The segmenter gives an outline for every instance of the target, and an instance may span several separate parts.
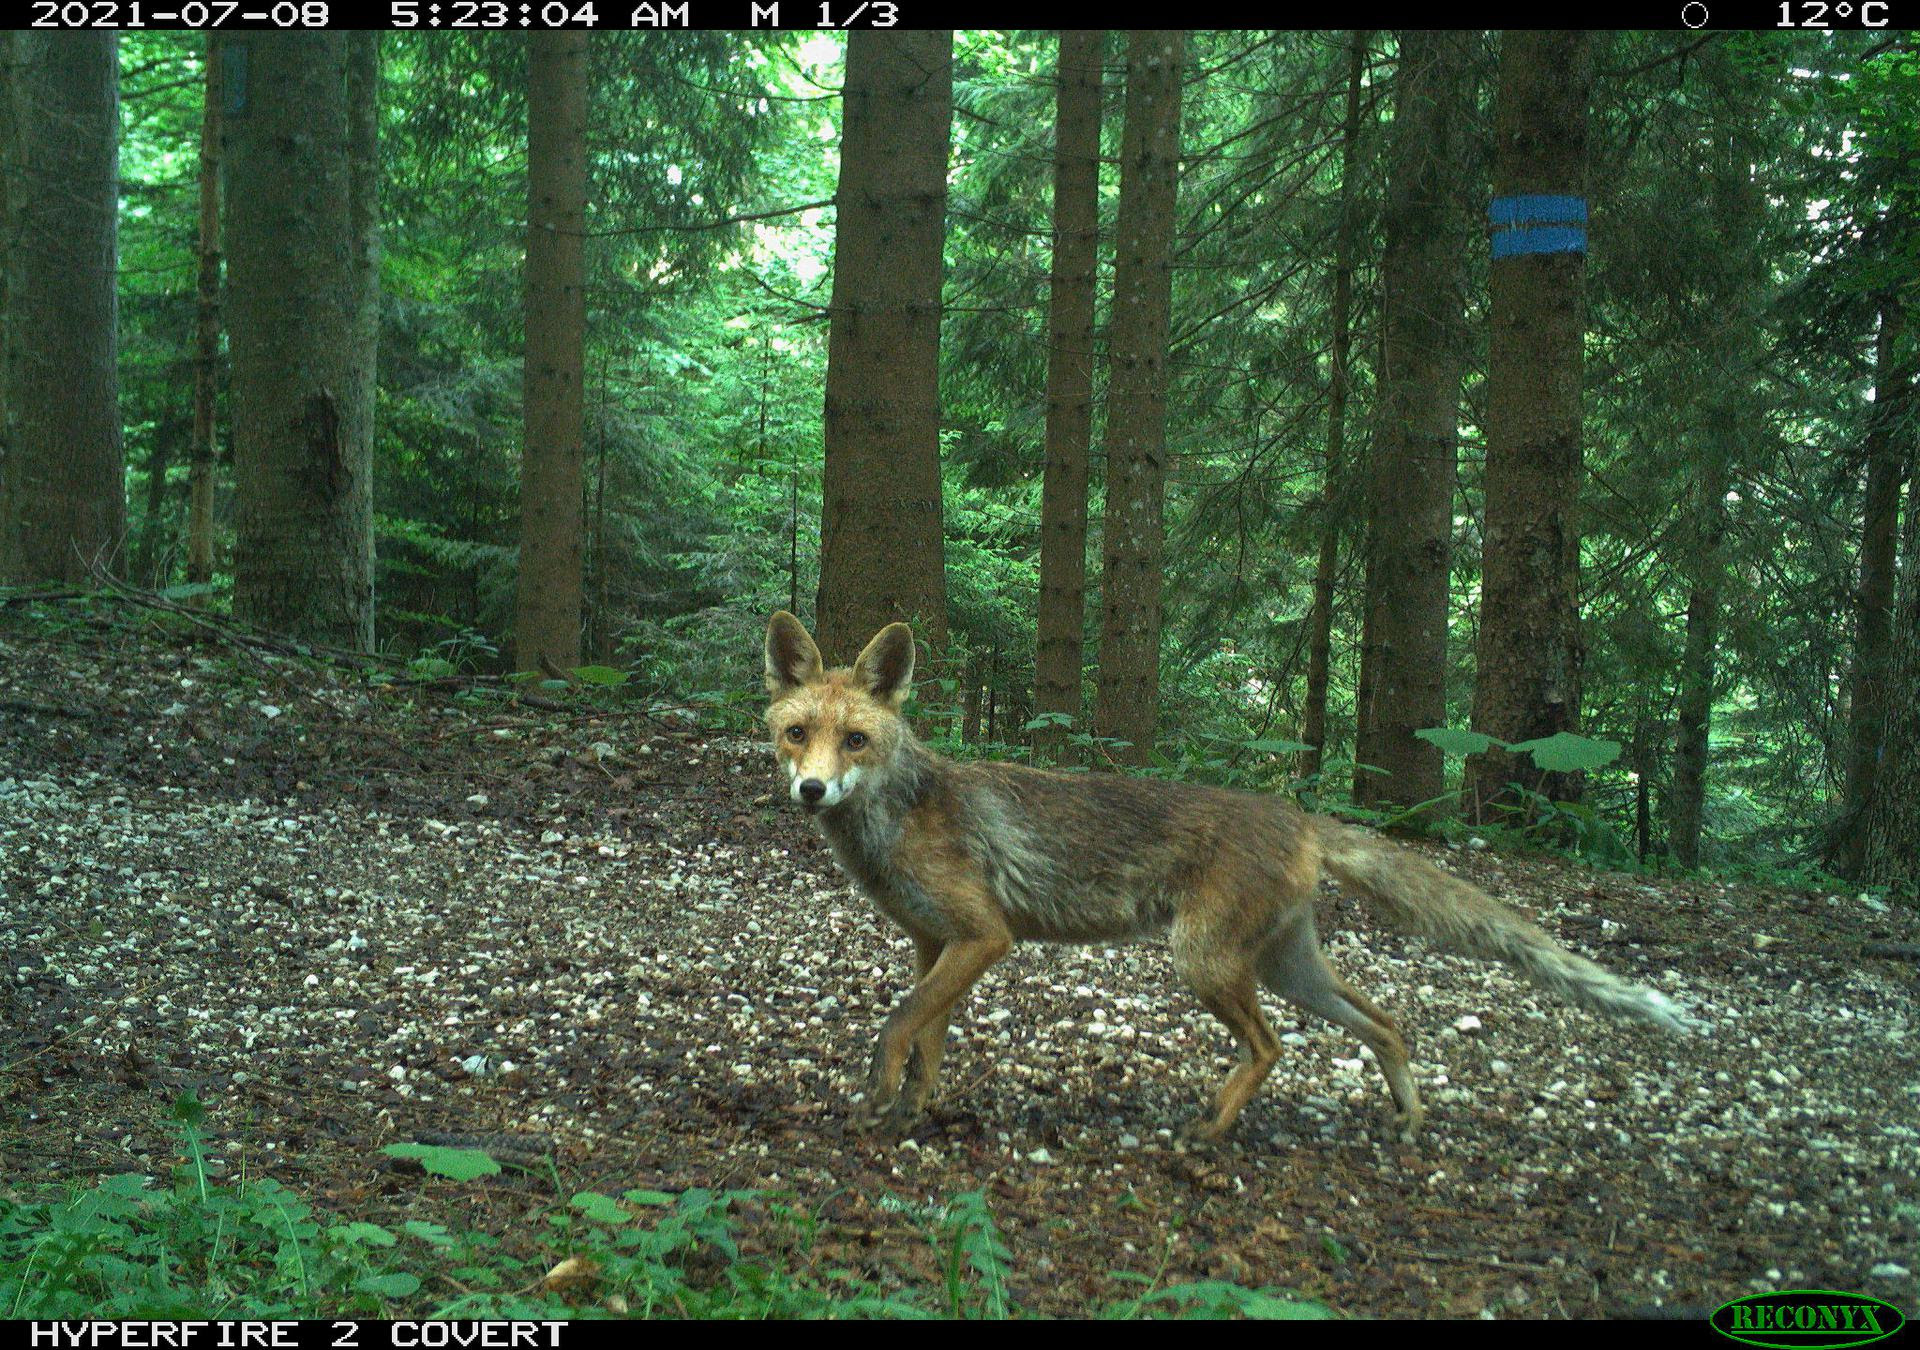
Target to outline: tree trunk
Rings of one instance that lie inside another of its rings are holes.
[[[1581,643],[1579,632],[1577,495],[1582,476],[1581,409],[1585,307],[1585,200],[1593,43],[1587,32],[1510,31],[1504,35],[1496,107],[1494,256],[1490,266],[1490,332],[1482,603],[1472,727],[1512,743],[1579,730]],[[1553,800],[1577,800],[1583,785],[1578,773],[1540,774],[1497,748],[1467,760],[1467,808],[1477,821],[1516,778]]]
[[[1467,333],[1461,294],[1467,233],[1461,184],[1466,172],[1467,122],[1472,110],[1472,33],[1405,31],[1401,32],[1381,279],[1383,340],[1373,461],[1369,474],[1360,761],[1386,773],[1355,775],[1357,800],[1408,805],[1435,799],[1445,790],[1441,750],[1413,733],[1446,723],[1445,684],[1458,417]]]
[[[1723,448],[1712,445],[1700,465],[1694,505],[1693,578],[1690,586],[1680,678],[1672,790],[1669,802],[1668,843],[1675,862],[1686,868],[1698,867],[1708,758],[1720,584],[1720,554],[1725,521],[1726,463]]]
[[[167,584],[163,569],[170,570],[166,558],[168,551],[163,536],[166,481],[170,462],[169,445],[170,433],[166,420],[156,420],[151,429],[151,439],[147,462],[147,485],[138,547],[127,573],[141,584],[160,589]]]
[[[357,256],[348,37],[343,33],[261,32],[224,34],[220,41],[229,190],[225,202],[237,518],[234,605],[238,617],[285,634],[370,651],[373,641],[372,412],[364,315],[366,276]]]
[[[20,96],[19,44],[15,33],[0,29],[0,585],[12,581],[20,564],[14,482],[19,470],[11,450],[16,439],[8,386],[12,383],[13,345],[12,305],[7,294],[14,250],[9,243],[13,230],[14,192],[9,183],[18,170],[17,112]]]
[[[1301,776],[1318,775],[1324,762],[1334,588],[1341,522],[1338,509],[1339,480],[1345,469],[1345,418],[1349,389],[1350,319],[1354,245],[1357,229],[1355,168],[1360,127],[1361,96],[1366,64],[1368,30],[1356,30],[1349,34],[1349,58],[1343,124],[1338,216],[1332,276],[1329,409],[1322,491],[1319,544],[1308,625],[1308,674],[1300,740],[1309,747],[1298,757]]]
[[[909,621],[932,652],[937,671],[947,638],[939,429],[939,349],[947,165],[952,109],[952,35],[950,31],[855,31],[848,37],[826,383],[821,568],[816,614],[818,639],[829,660],[850,662],[874,632],[892,621]]]
[[[198,181],[198,266],[195,315],[193,416],[189,474],[187,576],[190,583],[207,583],[213,575],[213,504],[217,383],[220,325],[221,234],[220,229],[221,94],[215,36],[209,34],[204,45],[206,65]]]
[[[524,353],[521,547],[516,612],[516,670],[538,670],[542,658],[565,670],[580,665],[583,569],[584,240],[587,174],[588,33],[555,31],[528,34],[528,239],[524,278]]]
[[[976,745],[980,739],[982,719],[982,676],[980,659],[976,653],[957,665],[962,675],[960,738],[963,744]]]
[[[0,579],[24,582],[84,579],[95,562],[116,570],[126,529],[124,462],[117,374],[118,48],[114,32],[25,32],[12,35],[4,172],[6,197],[5,460],[0,469]]]
[[[1129,742],[1119,759],[1144,764],[1153,745],[1158,713],[1158,668],[1161,608],[1167,369],[1171,292],[1171,249],[1177,201],[1184,33],[1176,30],[1130,32],[1116,247],[1115,296],[1109,346],[1110,376],[1106,438],[1107,480],[1100,662],[1094,719],[1096,734]]]
[[[1307,627],[1307,687],[1302,713],[1300,741],[1310,748],[1299,753],[1298,773],[1303,776],[1319,773],[1324,760],[1327,691],[1330,679],[1330,658],[1332,615],[1338,556],[1338,529],[1334,521],[1335,501],[1331,462],[1324,469],[1321,505],[1321,526]]]
[[[1920,890],[1920,508],[1910,499],[1902,531],[1902,589],[1890,642],[1881,756],[1872,791],[1862,811],[1856,877],[1860,882],[1910,891]],[[1910,406],[1912,364],[1902,364],[1909,382],[1900,389],[1899,398]],[[1911,452],[1914,437],[1910,427],[1902,436]]]
[[[998,693],[999,675],[997,638],[995,644],[990,650],[987,666],[986,683],[986,712],[985,735],[986,743],[990,745],[998,741]]]
[[[1764,197],[1749,168],[1757,152],[1739,136],[1729,136],[1722,157],[1702,164],[1704,180],[1709,185],[1722,246],[1714,267],[1703,278],[1714,292],[1713,319],[1699,336],[1707,365],[1700,384],[1702,452],[1698,455],[1688,553],[1689,593],[1679,685],[1673,783],[1669,801],[1668,835],[1672,857],[1684,868],[1698,867],[1708,779],[1717,636],[1724,578],[1723,549],[1728,487],[1741,455],[1766,438],[1754,385],[1754,335],[1762,330],[1760,307],[1768,270],[1759,237],[1765,211]]]
[[[1634,828],[1636,857],[1642,863],[1646,862],[1651,851],[1652,821],[1651,782],[1652,735],[1648,724],[1644,719],[1636,720],[1631,751],[1635,788]]]
[[[1839,875],[1854,877],[1861,866],[1864,833],[1858,828],[1873,797],[1884,744],[1888,701],[1900,487],[1913,434],[1901,435],[1912,400],[1912,364],[1903,363],[1899,352],[1905,326],[1905,310],[1898,299],[1889,295],[1882,300],[1876,350],[1875,399],[1866,436],[1867,473],[1856,607],[1856,643],[1851,679],[1850,740],[1842,811],[1831,832],[1830,864]]]
[[[1066,31],[1060,37],[1057,83],[1057,118],[1045,466],[1043,488],[1035,692],[1038,712],[1069,715],[1078,726],[1081,715],[1089,456],[1092,417],[1103,31]],[[1062,729],[1052,726],[1034,733],[1033,745],[1057,751],[1066,738]]]
[[[377,386],[380,312],[379,150],[378,135],[381,70],[381,36],[377,31],[355,29],[348,32],[348,147],[350,243],[355,284],[354,313],[358,384],[353,397],[367,408],[370,444]]]

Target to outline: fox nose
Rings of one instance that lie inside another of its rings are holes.
[[[826,792],[826,784],[819,779],[806,779],[799,784],[798,791],[803,800],[810,804],[817,804],[824,796]]]

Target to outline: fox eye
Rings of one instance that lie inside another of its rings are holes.
[[[799,724],[795,724],[787,728],[786,734],[789,740],[797,743],[805,740],[805,728]]]
[[[865,733],[856,731],[848,734],[846,738],[846,743],[849,748],[857,750],[865,746],[868,739]]]

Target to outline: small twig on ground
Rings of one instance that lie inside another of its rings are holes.
[[[993,1064],[977,1077],[951,1096],[948,1100],[952,1102],[957,1102],[965,1098],[994,1075],[998,1068],[998,1064]]]
[[[1473,1264],[1502,1270],[1521,1270],[1553,1274],[1555,1267],[1538,1264],[1470,1254],[1419,1250],[1389,1246],[1382,1244],[1372,1244],[1374,1250],[1416,1260],[1438,1263],[1452,1263]]]
[[[88,1030],[88,1026],[83,1023],[72,1027],[42,1045],[12,1060],[0,1063],[0,1073],[10,1073]],[[125,997],[125,1003],[137,1005],[150,992],[159,987],[178,982],[178,976],[166,976],[156,978],[141,985]]]
[[[30,714],[82,719],[92,716],[91,711],[58,705],[40,703],[28,700],[6,698],[0,700],[0,709]]]

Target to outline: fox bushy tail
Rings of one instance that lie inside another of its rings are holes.
[[[1344,884],[1360,892],[1379,916],[1393,927],[1466,954],[1494,958],[1515,967],[1530,980],[1572,1002],[1617,1019],[1648,1022],[1678,1033],[1691,1027],[1676,1005],[1658,992],[1633,983],[1561,947],[1548,934],[1470,884],[1447,873],[1414,854],[1364,830],[1322,817],[1315,817],[1325,869]]]

